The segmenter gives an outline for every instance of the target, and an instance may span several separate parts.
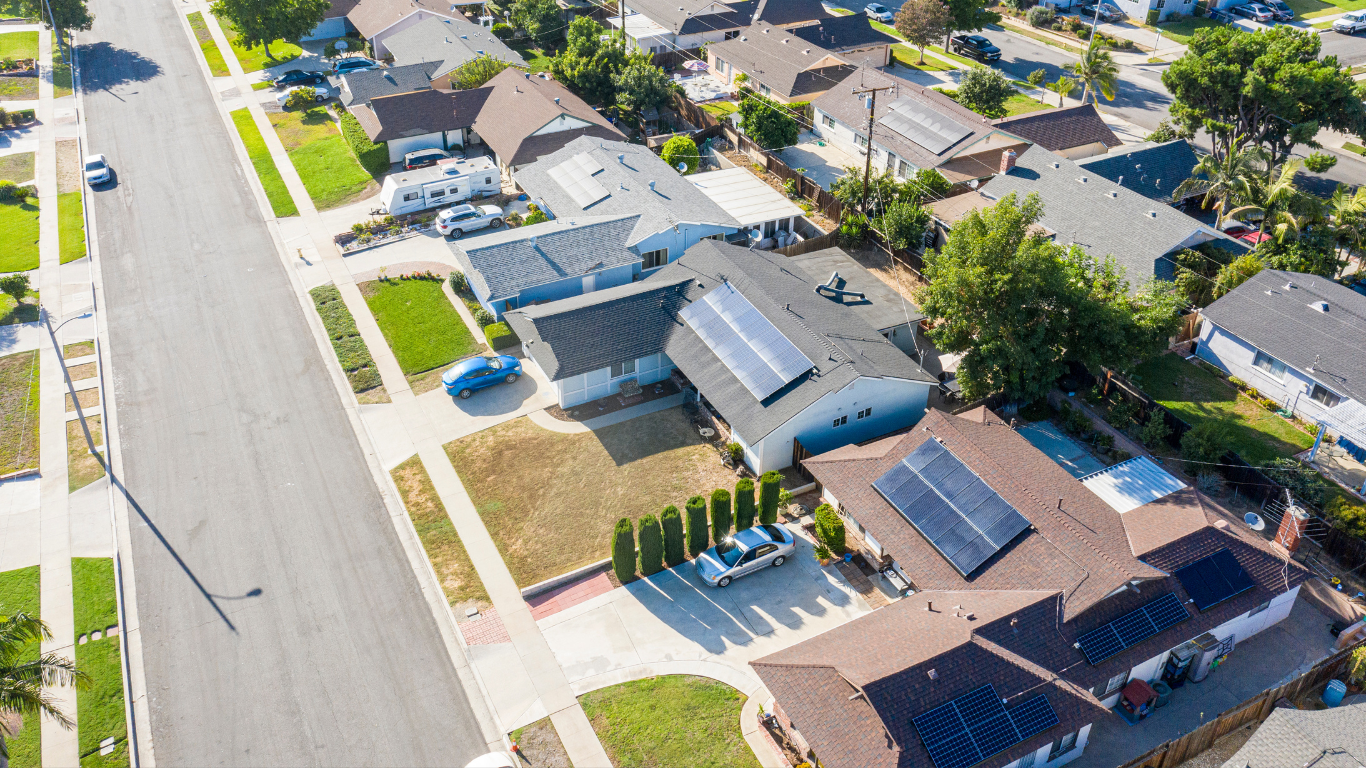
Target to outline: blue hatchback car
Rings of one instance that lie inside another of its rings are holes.
[[[457,395],[463,399],[468,399],[476,390],[502,383],[513,383],[523,374],[520,362],[517,358],[505,355],[492,357],[477,357],[461,361],[445,373],[441,379],[448,395]]]

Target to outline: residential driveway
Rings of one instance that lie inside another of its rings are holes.
[[[612,684],[656,674],[698,674],[720,679],[748,694],[762,686],[747,663],[833,628],[872,610],[832,568],[822,568],[812,556],[812,544],[799,537],[797,553],[779,569],[769,568],[738,580],[726,589],[706,587],[698,578],[690,562],[537,621],[577,695]]]

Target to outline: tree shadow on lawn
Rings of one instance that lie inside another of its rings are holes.
[[[37,322],[39,318],[38,304],[25,302],[10,308],[2,315],[0,315],[0,325],[6,325]]]

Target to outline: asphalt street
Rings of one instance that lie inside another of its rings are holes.
[[[131,499],[129,512],[155,760],[165,766],[462,765],[484,751],[484,742],[452,664],[245,179],[176,7],[170,0],[90,0],[95,28],[78,36],[91,152],[105,153],[116,172],[115,182],[92,194],[104,284],[124,481]]]

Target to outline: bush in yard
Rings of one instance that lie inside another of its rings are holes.
[[[1246,382],[1237,376],[1229,376],[1227,379],[1228,383],[1239,389],[1246,387]]]
[[[819,561],[824,561],[828,560],[833,556],[830,548],[823,544],[817,544],[813,549],[813,556]]]
[[[1274,460],[1262,469],[1270,479],[1288,489],[1296,502],[1309,505],[1317,509],[1323,508],[1326,486],[1317,471],[1295,459],[1282,457]]]
[[[1325,513],[1334,526],[1338,527],[1359,538],[1366,535],[1366,506],[1359,503],[1339,493],[1327,502],[1324,509]]]
[[[1154,449],[1164,443],[1171,432],[1161,411],[1154,409],[1140,431],[1139,436],[1141,442],[1150,449]]]
[[[753,480],[749,478],[741,478],[736,485],[734,499],[734,508],[735,528],[737,532],[753,526],[756,514],[755,501],[755,488]]]
[[[0,293],[8,295],[15,300],[16,303],[21,303],[30,288],[30,279],[27,274],[19,273],[14,273],[0,278]]]
[[[1038,27],[1046,27],[1051,25],[1055,18],[1056,14],[1053,9],[1042,6],[1035,6],[1029,10],[1026,16],[1026,20],[1031,26]]]
[[[524,225],[530,225],[542,223],[550,220],[534,202],[528,205],[528,214],[524,220]]]
[[[1225,484],[1223,477],[1216,471],[1198,473],[1196,486],[1199,491],[1209,496],[1215,497],[1219,497],[1223,495]]]
[[[775,524],[777,519],[781,488],[781,474],[776,471],[768,471],[761,476],[759,487],[759,523],[767,525]]]
[[[304,86],[292,91],[286,101],[285,106],[286,109],[294,109],[307,108],[315,102],[317,94],[315,88]]]
[[[731,534],[732,526],[731,499],[729,492],[724,489],[716,489],[711,496],[711,528],[712,540],[718,544]]]
[[[495,323],[495,317],[486,309],[480,307],[474,311],[473,316],[476,323],[481,329]]]
[[[634,579],[636,568],[636,550],[633,526],[629,518],[621,518],[615,526],[612,556],[613,569],[618,581],[624,584]]]
[[[688,555],[695,558],[709,546],[709,535],[707,513],[707,505],[705,497],[698,495],[690,498],[685,505],[685,511],[687,519],[686,532]]]
[[[1064,429],[1069,433],[1079,435],[1087,433],[1093,429],[1093,425],[1089,416],[1081,408],[1072,408],[1065,411],[1062,420]]]
[[[505,322],[496,322],[483,327],[486,341],[491,350],[499,350],[520,345],[520,339]]]
[[[15,182],[8,180],[0,180],[0,201],[5,201],[13,199],[18,186]]]
[[[495,37],[503,41],[507,41],[513,37],[515,33],[515,29],[511,25],[504,23],[494,24],[491,30]]]
[[[663,570],[664,543],[661,529],[658,519],[648,513],[639,520],[639,563],[640,571],[643,576],[650,576]]]
[[[731,442],[726,447],[726,449],[733,463],[734,463],[738,466],[744,459],[744,448],[737,442]]]
[[[844,553],[846,540],[844,524],[842,519],[828,503],[822,503],[815,511],[815,525],[817,538],[828,547],[836,556]]]
[[[1229,437],[1227,425],[1223,421],[1207,420],[1201,422],[1181,437],[1181,454],[1187,461],[1209,464],[1219,464],[1228,450]],[[1199,467],[1190,467],[1192,471]]]
[[[390,166],[387,142],[375,143],[371,141],[355,117],[350,112],[343,112],[340,117],[340,125],[343,136],[363,168],[374,177],[389,171]]]
[[[468,291],[468,283],[466,277],[460,271],[452,271],[449,275],[449,280],[450,286],[455,293],[462,293]]]
[[[1114,427],[1122,430],[1127,428],[1131,422],[1137,419],[1141,411],[1140,407],[1134,402],[1121,398],[1111,406],[1107,420]]]
[[[686,168],[683,173],[691,173],[696,170],[700,159],[696,143],[689,137],[685,135],[678,135],[670,139],[663,146],[660,157],[672,168],[676,169],[680,163],[685,164]]]
[[[686,545],[682,517],[676,506],[669,505],[663,511],[660,519],[663,537],[664,559],[666,567],[673,567],[683,563],[686,558]]]

